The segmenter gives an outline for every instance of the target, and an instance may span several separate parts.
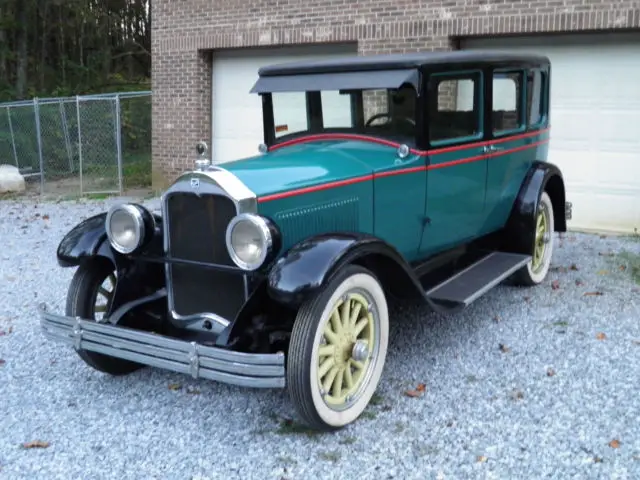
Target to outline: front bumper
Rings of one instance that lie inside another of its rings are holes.
[[[231,351],[119,326],[50,313],[45,304],[40,304],[39,313],[44,334],[47,338],[64,343],[75,348],[99,353],[147,365],[190,375],[194,378],[202,378],[245,387],[266,388],[283,388],[285,384],[285,355],[281,352],[273,354],[255,354]]]

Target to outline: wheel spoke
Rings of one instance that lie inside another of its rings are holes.
[[[328,357],[330,358],[325,359],[321,364],[318,371],[318,377],[321,379],[325,376],[330,369],[335,365],[335,359],[332,357]]]
[[[333,328],[333,330],[336,334],[340,334],[342,332],[342,328],[340,315],[339,308],[335,308],[331,316],[331,324]]]
[[[346,299],[341,307],[341,327],[343,331],[349,328],[350,315],[351,307],[352,302],[350,298]]]
[[[329,344],[335,344],[339,342],[339,338],[338,337],[333,331],[331,328],[331,323],[327,323],[324,330],[323,334]]]
[[[106,304],[104,305],[96,305],[94,308],[94,312],[97,313],[105,313],[107,310],[107,306]]]
[[[320,357],[333,356],[335,352],[335,345],[331,344],[327,344],[329,345],[321,345],[319,349],[318,354]]]
[[[98,289],[98,293],[104,297],[108,299],[111,297],[111,291],[110,291],[103,287],[101,287]]]
[[[357,302],[354,308],[353,308],[349,322],[349,328],[354,328],[359,317],[361,309],[362,309],[362,304],[359,302]]]
[[[333,365],[330,369],[325,378],[324,377],[323,388],[325,392],[329,392],[334,382],[336,376],[340,370],[339,366]]]
[[[335,397],[339,397],[342,391],[343,385],[344,373],[344,369],[340,369],[337,374],[334,380],[332,388],[332,395]]]
[[[348,363],[344,371],[345,372],[344,376],[344,380],[347,388],[350,389],[354,386],[354,382],[351,370],[351,365],[349,364]]]
[[[357,337],[364,329],[368,324],[369,322],[369,316],[368,316],[358,321],[354,328],[354,335]]]
[[[364,368],[364,363],[351,359],[350,362],[350,364],[358,370],[363,370]]]
[[[110,282],[113,290],[114,287],[115,289],[116,282],[116,278],[114,273],[110,273],[112,274],[109,274],[108,279]]]

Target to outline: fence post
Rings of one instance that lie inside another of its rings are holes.
[[[121,126],[121,117],[120,100],[120,96],[121,95],[117,94],[115,100],[115,128],[117,155],[117,165],[119,188],[119,192],[121,196],[123,193],[123,168],[122,149]]]
[[[78,143],[79,167],[80,192],[81,196],[83,193],[83,161],[82,144],[81,127],[80,104],[80,100],[79,96],[76,96],[76,109],[77,121]]]
[[[34,111],[36,124],[36,128],[38,147],[39,160],[40,166],[41,188],[41,195],[45,194],[44,193],[44,170],[43,153],[41,133],[40,116],[39,105],[38,98],[34,98],[33,102],[34,104]]]
[[[74,169],[73,162],[73,154],[70,141],[70,138],[66,113],[66,109],[64,104],[64,100],[61,99],[59,102],[59,106],[63,131],[69,164],[69,170],[72,174]]]
[[[16,165],[17,168],[20,169],[18,160],[17,151],[14,134],[11,117],[10,111],[11,107],[7,106],[7,112],[8,122],[11,138],[13,152]]]

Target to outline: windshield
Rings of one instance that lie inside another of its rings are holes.
[[[370,135],[410,145],[415,144],[416,128],[416,92],[413,86],[405,85],[398,89],[355,90],[345,91],[328,90],[317,92],[272,92],[274,136],[275,142],[279,143],[310,134],[343,133]]]

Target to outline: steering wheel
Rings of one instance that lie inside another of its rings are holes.
[[[386,117],[390,120],[394,119],[393,118],[390,113],[386,112],[375,114],[373,116],[369,118],[365,124],[366,127],[369,127],[373,121],[377,120],[377,119]],[[408,117],[400,117],[399,120],[402,120],[410,123],[414,128],[416,125],[415,121],[412,118]],[[389,120],[388,122],[385,123],[389,123]]]

